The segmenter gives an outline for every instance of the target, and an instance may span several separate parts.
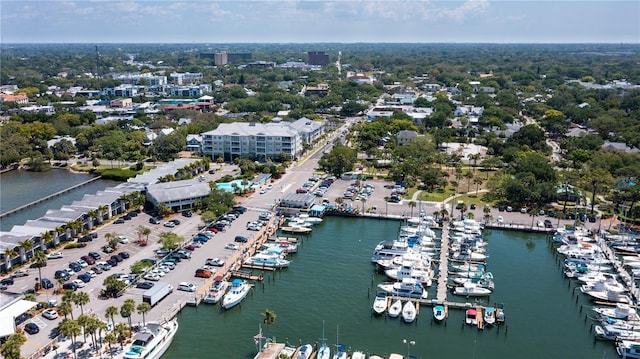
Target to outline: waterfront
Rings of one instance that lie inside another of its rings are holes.
[[[46,172],[32,172],[19,170],[3,173],[0,177],[0,213],[7,211],[90,179],[94,175],[73,173],[62,169],[53,169]],[[93,194],[104,189],[109,186],[116,186],[118,182],[101,179],[76,189],[3,218],[0,222],[0,231],[8,231],[15,225],[23,225],[26,221],[42,217],[50,209],[58,209],[65,205],[70,205],[73,201],[82,199],[85,194]]]
[[[584,320],[587,310],[580,311],[580,305],[589,303],[581,295],[578,300],[568,280],[564,279],[544,235],[499,231],[486,231],[485,237],[489,242],[488,268],[495,275],[496,289],[489,302],[504,303],[507,316],[506,326],[482,331],[462,326],[463,311],[451,310],[447,324],[432,324],[431,307],[422,306],[416,324],[407,325],[396,319],[370,316],[375,284],[385,280],[382,276],[373,274],[373,267],[369,260],[374,244],[397,235],[399,222],[372,219],[331,217],[315,228],[312,234],[303,238],[299,254],[293,255],[289,270],[267,274],[264,283],[258,283],[249,297],[237,308],[223,313],[218,306],[201,305],[197,308],[186,308],[178,317],[181,327],[165,358],[198,357],[253,358],[256,350],[253,340],[265,309],[273,310],[278,317],[270,328],[263,327],[264,334],[295,345],[318,342],[325,322],[325,337],[330,345],[336,345],[336,328],[339,327],[339,341],[353,350],[364,350],[371,353],[386,354],[393,352],[405,354],[408,348],[403,339],[415,341],[415,345],[409,347],[412,355],[423,358],[616,358],[614,347],[610,342],[595,342],[589,330],[590,323]],[[430,291],[430,298],[435,297],[435,286]],[[464,299],[450,296],[454,300]]]

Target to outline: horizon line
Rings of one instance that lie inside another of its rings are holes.
[[[366,41],[354,42],[337,42],[333,41],[305,42],[11,42],[3,41],[0,45],[37,45],[60,44],[76,44],[80,45],[89,44],[159,44],[184,45],[191,44],[195,45],[212,44],[250,44],[273,45],[304,44],[395,44],[411,44],[426,45],[433,44],[464,45],[478,45],[482,44],[503,45],[640,45],[640,42],[549,42],[370,42]]]

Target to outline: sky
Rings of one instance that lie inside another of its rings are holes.
[[[5,43],[311,43],[328,42],[351,43],[357,42],[384,43],[640,43],[640,0],[610,1],[571,0],[567,1],[479,0],[453,1],[407,0],[335,0],[331,1],[311,0],[270,1],[262,0],[116,1],[94,0],[68,1],[46,0],[37,1],[19,0],[0,0],[0,42]]]

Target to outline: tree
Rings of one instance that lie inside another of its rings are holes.
[[[34,264],[37,268],[38,270],[38,281],[42,280],[41,268],[46,266],[47,264],[47,258],[43,251],[37,251],[34,256]]]
[[[122,349],[123,348],[123,344],[126,339],[130,336],[131,331],[129,325],[128,327],[126,323],[118,323],[114,328],[114,332],[116,336],[117,340],[120,344]]]
[[[90,298],[88,294],[84,291],[80,291],[75,294],[73,298],[73,302],[77,305],[80,306],[81,311],[81,315],[84,314],[83,310],[83,306],[89,303],[90,302]]]
[[[119,311],[117,307],[115,306],[110,306],[106,308],[105,312],[105,316],[106,318],[111,319],[112,326],[115,327],[115,325],[114,316],[119,313],[117,312]]]
[[[9,359],[20,359],[21,347],[27,340],[25,333],[21,331],[10,335],[7,339],[5,343],[0,346],[0,353],[4,358]]]
[[[124,282],[115,277],[109,276],[103,280],[103,284],[105,287],[103,294],[108,297],[115,297],[127,286]]]
[[[141,226],[138,227],[137,232],[140,245],[144,245],[145,247],[148,243],[148,240],[149,236],[152,232],[150,228],[141,225]],[[144,236],[144,241],[143,239]]]
[[[70,300],[62,300],[60,304],[58,305],[57,310],[58,314],[63,315],[65,319],[67,319],[67,315],[71,315],[71,319],[75,319],[73,317],[73,309],[72,304]]]
[[[76,353],[76,336],[80,335],[82,330],[81,326],[80,326],[76,320],[70,319],[63,319],[58,328],[59,333],[63,334],[72,338],[72,345],[74,353],[74,357],[77,358]]]
[[[409,201],[408,204],[410,208],[410,217],[413,217],[413,210],[416,206],[417,205],[415,201]]]
[[[108,345],[109,353],[111,358],[113,358],[113,354],[112,345],[116,343],[117,342],[117,338],[115,334],[112,332],[108,332],[104,337],[104,343],[105,341]]]
[[[466,203],[462,202],[461,202],[456,205],[456,209],[458,209],[460,211],[461,215],[461,219],[465,218],[464,217],[464,213],[467,211],[467,207]]]
[[[159,238],[159,242],[162,246],[162,249],[173,250],[178,248],[180,241],[181,243],[184,239],[183,237],[179,236],[175,233],[171,232],[164,232],[160,234]]]
[[[327,170],[335,176],[339,178],[346,172],[351,171],[356,160],[356,151],[344,145],[335,145],[330,152],[323,154],[319,162],[320,167]]]
[[[132,299],[126,299],[122,306],[120,308],[120,314],[123,318],[127,318],[130,331],[131,329],[132,331],[131,317],[136,307],[135,301]]]
[[[105,234],[105,238],[108,246],[115,250],[117,247],[119,243],[119,241],[117,233],[111,233],[111,232]]]
[[[269,328],[273,323],[274,323],[277,317],[276,313],[268,309],[264,309],[266,310],[261,314],[263,318],[263,322],[267,327],[267,333]]]
[[[148,312],[151,310],[151,306],[150,304],[146,302],[142,302],[136,307],[137,311],[137,313],[142,315],[143,317],[143,325],[146,326],[145,316],[147,312]]]

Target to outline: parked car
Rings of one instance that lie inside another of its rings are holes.
[[[114,249],[110,246],[106,245],[102,247],[102,250],[103,252],[108,254],[114,252]]]
[[[90,271],[92,271],[97,274],[101,274],[103,271],[103,269],[96,265],[97,266],[92,267]]]
[[[149,223],[154,224],[160,224],[161,222],[158,218],[152,217],[149,219]]]
[[[88,263],[85,261],[81,259],[79,259],[75,262],[77,263],[83,268],[84,268],[88,267]]]
[[[223,248],[233,250],[237,250],[239,249],[238,245],[231,243],[228,244],[224,246],[226,247]]]
[[[124,251],[123,251],[119,253],[119,256],[123,258],[123,259],[127,259],[131,256],[130,255],[128,252]]]
[[[124,224],[125,222],[126,221],[122,218],[119,218],[117,219],[112,223],[117,224]]]
[[[107,261],[108,264],[112,267],[114,267],[118,265],[118,261],[117,260],[113,258],[109,258]]]
[[[79,263],[75,262],[70,262],[69,264],[69,268],[73,270],[74,272],[78,272],[82,271],[82,267]]]
[[[11,277],[15,277],[13,278],[28,276],[29,274],[27,270],[25,269],[20,269],[16,271],[11,275],[13,276]]]
[[[195,292],[196,288],[196,287],[193,283],[187,282],[182,282],[178,285],[177,290],[178,290],[190,292]]]
[[[96,261],[97,260],[92,257],[87,255],[88,256],[84,256],[80,258],[87,263],[89,265],[94,265]]]
[[[52,309],[47,309],[42,313],[42,317],[43,317],[50,320],[54,320],[58,318],[58,312]]]
[[[147,273],[143,278],[144,279],[147,281],[158,281],[160,280],[160,276],[156,274],[151,273]]]
[[[214,266],[223,266],[225,261],[219,258],[212,258],[208,259],[207,259],[205,264],[207,265]]]
[[[205,278],[209,278],[212,276],[212,272],[208,270],[204,269],[197,269],[195,273],[195,277]]]
[[[147,289],[149,289],[153,287],[154,285],[154,283],[149,281],[144,281],[136,284],[136,288]]]
[[[124,244],[130,243],[129,242],[129,238],[125,236],[121,235],[117,237],[119,238],[118,239],[119,243]]]
[[[235,206],[231,209],[239,211],[241,213],[245,213],[247,210],[247,208],[243,206]]]
[[[248,239],[246,237],[239,235],[235,237],[234,241],[236,242],[240,242],[244,243],[248,242]]]
[[[98,262],[97,264],[96,262],[96,267],[104,271],[107,271],[111,269],[112,267],[109,263],[105,262]]]
[[[31,335],[35,334],[39,332],[39,328],[38,325],[32,322],[28,323],[27,323],[24,328],[24,331]]]
[[[101,259],[101,255],[99,253],[95,252],[89,252],[88,255],[89,256],[96,260],[100,260]]]
[[[69,290],[76,291],[78,288],[76,284],[77,283],[71,282],[66,282],[68,283],[64,283],[62,287],[65,290]]]
[[[78,279],[85,283],[90,282],[92,277],[91,278],[91,274],[87,272],[88,273],[83,273],[78,275]]]
[[[64,279],[65,281],[69,279],[70,277],[70,276],[66,271],[62,270],[57,270],[54,275],[54,278],[57,279]]]
[[[47,255],[47,259],[56,259],[63,258],[63,253],[61,252],[53,252]]]
[[[179,225],[182,223],[177,219],[173,219],[168,222],[171,222],[175,224],[175,225]]]
[[[192,212],[190,211],[185,211],[181,213],[183,214],[182,215],[185,217],[192,217]]]
[[[123,260],[124,259],[120,256],[116,254],[117,255],[113,255],[109,258],[112,259],[118,262],[122,262]]]
[[[131,217],[136,217],[138,216],[138,212],[134,211],[130,212],[127,214]]]
[[[7,277],[9,278],[5,278],[0,281],[0,284],[5,285],[13,285],[14,283],[14,279],[11,277]]]
[[[82,288],[87,285],[86,284],[83,280],[79,279],[76,279],[69,283],[71,283],[75,284],[77,288]]]
[[[162,225],[165,227],[170,228],[174,228],[175,226],[175,224],[173,222],[169,221],[167,222],[166,222]]]
[[[78,239],[79,244],[80,243],[91,242],[93,239],[90,235],[86,235]]]

